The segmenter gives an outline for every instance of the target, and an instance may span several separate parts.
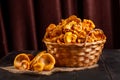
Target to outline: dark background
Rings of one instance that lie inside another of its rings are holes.
[[[45,31],[46,27],[51,23],[53,23],[58,24],[61,19],[69,17],[69,16],[74,14],[75,15],[82,19],[86,18],[89,19],[93,20],[96,26],[96,28],[100,28],[103,30],[107,37],[107,41],[105,45],[105,49],[115,49],[120,48],[120,19],[120,0],[0,0],[0,58],[6,55],[7,55],[7,53],[12,51],[27,50],[44,50],[45,48],[45,46],[43,42],[42,41]]]

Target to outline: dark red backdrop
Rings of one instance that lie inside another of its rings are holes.
[[[120,48],[120,40],[119,36],[120,32],[120,26],[119,22],[120,16],[120,4],[119,0],[1,0],[0,5],[0,57],[2,57],[9,52],[19,50],[42,50],[46,48],[42,42],[42,39],[44,35],[46,27],[51,23],[53,23],[57,24],[62,18],[66,18],[71,15],[74,14],[81,18],[81,19],[85,18],[93,20],[96,25],[96,27],[103,29],[107,37],[107,43],[105,44],[105,48]]]

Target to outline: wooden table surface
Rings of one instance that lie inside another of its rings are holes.
[[[112,50],[108,49],[110,50],[103,50],[103,52],[100,59],[98,63],[99,65],[98,67],[90,69],[82,70],[78,71],[66,72],[61,72],[53,73],[53,74],[49,76],[41,75],[32,75],[22,74],[18,74],[12,73],[2,69],[0,69],[0,80],[120,80],[120,49],[110,49]],[[9,53],[9,54],[0,60],[0,66],[4,66],[13,65],[12,63],[14,59],[15,56],[19,53],[24,52],[28,52],[34,54],[38,53],[36,52],[38,51],[16,51]]]

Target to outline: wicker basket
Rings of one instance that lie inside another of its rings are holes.
[[[90,43],[76,44],[60,44],[47,42],[43,42],[45,43],[47,47],[47,51],[51,54],[53,55],[56,60],[56,64],[54,65],[58,66],[62,66],[73,67],[83,67],[90,66],[98,62],[100,56],[102,52],[102,50],[106,41],[105,40],[103,41],[99,41]]]

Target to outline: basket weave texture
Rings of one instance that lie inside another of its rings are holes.
[[[45,42],[47,49],[48,52],[53,55],[56,61],[56,62],[55,66],[74,67],[84,67],[93,65],[97,63],[99,59],[102,52],[102,50],[106,41],[104,39],[103,41],[99,41],[90,43],[78,44],[61,44],[55,43]]]

